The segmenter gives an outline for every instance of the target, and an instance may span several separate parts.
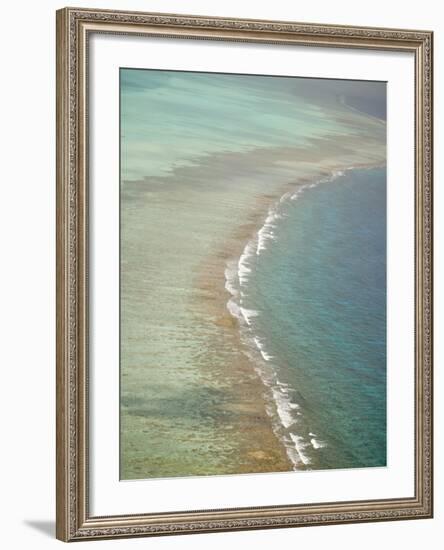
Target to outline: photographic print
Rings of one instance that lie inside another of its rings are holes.
[[[419,519],[433,517],[433,358],[432,354],[433,192],[433,31],[73,8],[57,10],[57,173],[56,536],[68,541]]]
[[[120,68],[120,478],[124,480],[333,469],[384,467],[386,461],[386,82]]]

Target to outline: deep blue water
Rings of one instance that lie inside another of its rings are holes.
[[[259,337],[267,354],[273,356],[266,364],[276,372],[275,387],[281,390],[282,406],[294,420],[282,432],[289,445],[296,437],[309,469],[381,466],[386,465],[386,170],[380,168],[349,171],[330,182],[306,189],[294,200],[284,200],[279,207],[280,216],[273,226],[274,238],[256,259],[243,301],[244,307],[258,311],[258,316],[252,319],[252,328]]]

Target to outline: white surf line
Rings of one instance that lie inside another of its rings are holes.
[[[323,183],[329,183],[344,175],[346,170],[354,170],[354,166],[341,169],[332,170],[330,175],[300,186],[293,192],[287,192],[275,203],[269,209],[264,223],[253,238],[248,241],[238,261],[232,260],[228,262],[225,271],[225,288],[232,295],[227,304],[227,308],[231,315],[240,321],[245,328],[252,333],[252,319],[259,315],[258,311],[242,307],[242,287],[247,286],[252,270],[250,263],[252,258],[261,254],[267,247],[268,241],[276,240],[274,232],[276,228],[275,222],[283,217],[278,208],[288,200],[297,200],[306,189],[314,188]],[[265,379],[261,369],[255,369],[266,387],[270,389],[273,403],[276,410],[276,415],[271,412],[270,407],[265,407],[272,421],[273,429],[277,437],[283,442],[288,456],[296,471],[301,464],[308,466],[311,462],[310,458],[306,453],[306,449],[311,446],[315,450],[325,447],[325,442],[321,440],[313,433],[309,432],[310,440],[306,441],[302,435],[293,433],[289,429],[297,424],[297,416],[301,416],[300,406],[290,399],[288,385],[278,381],[274,383]],[[251,339],[263,360],[268,364],[275,358],[265,350],[262,342],[256,334]],[[277,415],[281,429],[274,424]]]

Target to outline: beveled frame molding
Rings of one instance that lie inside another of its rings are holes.
[[[432,40],[433,32],[254,20],[66,8],[57,12],[57,414],[57,437],[56,524],[57,538],[64,541],[105,538],[270,528],[341,523],[427,518],[433,514],[432,467]],[[415,496],[411,498],[220,510],[97,517],[91,517],[88,510],[88,442],[87,386],[88,370],[87,347],[87,252],[88,242],[87,219],[87,105],[86,88],[88,35],[94,32],[117,33],[249,42],[299,44],[334,47],[344,47],[413,52],[415,60],[415,325]]]

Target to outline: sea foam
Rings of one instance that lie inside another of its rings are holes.
[[[267,412],[272,419],[273,428],[277,436],[284,444],[289,458],[295,470],[307,466],[312,462],[306,449],[318,450],[327,444],[310,431],[307,439],[298,433],[298,419],[302,414],[300,405],[292,400],[292,390],[289,385],[280,381],[277,377],[279,365],[274,364],[275,357],[266,350],[265,340],[257,335],[254,330],[254,319],[260,315],[260,311],[244,306],[248,293],[248,282],[254,271],[256,258],[262,254],[271,242],[276,240],[277,222],[285,216],[283,209],[288,200],[295,201],[308,189],[312,189],[320,184],[330,182],[343,175],[345,171],[335,170],[330,176],[322,178],[315,182],[299,186],[295,191],[285,193],[276,203],[269,208],[267,216],[262,226],[253,238],[248,241],[238,261],[232,260],[228,262],[225,271],[225,288],[231,296],[227,303],[227,308],[231,315],[240,321],[242,339],[250,349],[251,357],[255,365],[255,369],[261,378],[265,387],[269,388],[271,400],[274,406],[266,405]],[[262,368],[260,364],[261,359],[263,363]],[[252,352],[256,349],[256,355]]]
[[[282,217],[280,214],[276,212],[276,208],[271,208],[265,221],[262,227],[257,234],[257,238],[256,255],[258,255],[267,248],[268,241],[272,241],[275,240],[275,236],[274,231],[276,228],[276,221]]]

